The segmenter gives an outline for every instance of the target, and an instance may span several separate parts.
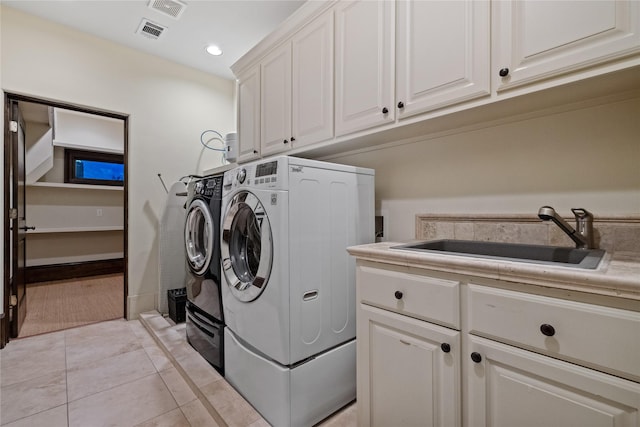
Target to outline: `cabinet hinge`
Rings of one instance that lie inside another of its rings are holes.
[[[17,305],[17,296],[15,295],[10,295],[10,301],[9,303],[10,307],[16,307]]]
[[[9,211],[8,215],[9,219],[17,219],[18,215],[18,210],[15,208],[10,208]]]
[[[15,121],[10,121],[9,126],[9,128],[10,132],[14,132],[14,133],[18,131],[18,123]]]

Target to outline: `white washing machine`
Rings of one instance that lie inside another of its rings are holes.
[[[374,170],[283,156],[247,164],[226,172],[224,178],[221,241],[222,270],[226,282],[222,287],[223,310],[226,324],[225,341],[225,374],[228,381],[274,426],[302,426],[315,424],[355,398],[355,263],[345,250],[348,246],[374,242]]]

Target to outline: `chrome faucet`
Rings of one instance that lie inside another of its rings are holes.
[[[593,215],[583,208],[575,208],[571,209],[576,219],[576,229],[573,229],[564,219],[560,217],[552,207],[548,206],[544,206],[539,209],[538,216],[544,221],[552,220],[557,225],[576,243],[576,248],[583,249],[594,249],[593,226]]]

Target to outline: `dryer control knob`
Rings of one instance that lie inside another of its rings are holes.
[[[204,185],[202,181],[198,181],[195,185],[195,192],[196,194],[200,194],[202,192]]]
[[[245,170],[244,168],[239,170],[237,176],[238,182],[242,184],[245,181],[246,177],[246,168]]]

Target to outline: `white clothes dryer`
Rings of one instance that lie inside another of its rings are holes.
[[[355,398],[355,262],[346,251],[347,246],[374,242],[374,170],[283,156],[244,165],[226,172],[224,176],[221,251],[223,276],[222,297],[227,331],[225,335],[225,372],[227,380],[272,424],[278,426],[313,425]]]

